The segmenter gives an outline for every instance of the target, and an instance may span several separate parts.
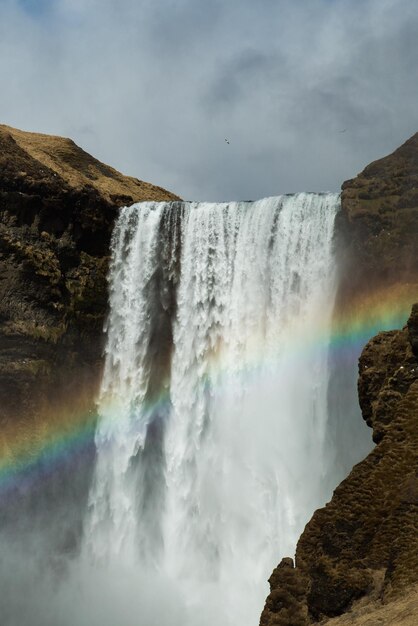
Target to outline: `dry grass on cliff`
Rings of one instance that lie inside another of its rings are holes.
[[[387,604],[383,604],[378,601],[370,602],[360,601],[353,606],[352,610],[343,616],[326,621],[326,626],[417,626],[418,622],[418,586],[415,586],[405,595]]]
[[[175,200],[177,196],[159,187],[132,177],[125,176],[113,168],[102,163],[78,147],[72,140],[62,137],[22,131],[0,124],[0,132],[7,133],[13,138],[17,145],[33,158],[56,174],[75,189],[81,189],[87,186],[95,188],[105,200],[112,201],[114,196],[131,197],[136,201],[147,200]]]

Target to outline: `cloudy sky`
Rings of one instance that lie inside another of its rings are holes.
[[[370,161],[392,151],[418,129],[418,13],[416,0],[0,0],[0,121],[24,129],[70,136],[91,154],[127,173],[163,186],[188,199],[212,200],[249,199],[302,190],[338,190],[343,180],[352,177]]]

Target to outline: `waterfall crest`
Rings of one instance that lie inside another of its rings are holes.
[[[339,206],[338,194],[296,194],[247,203],[142,203],[122,210],[113,235],[110,274],[110,311],[107,329],[106,361],[99,402],[100,417],[96,433],[97,461],[85,531],[86,548],[94,560],[111,567],[114,562],[128,563],[130,568],[174,581],[188,616],[186,626],[257,625],[267,591],[267,579],[280,557],[294,553],[296,541],[311,513],[329,497],[322,482],[327,468],[326,439],[328,367],[327,353],[335,288],[332,242],[334,218]]]

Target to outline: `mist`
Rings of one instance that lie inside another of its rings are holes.
[[[121,563],[117,567],[113,562],[111,570],[105,567],[101,568],[83,562],[80,555],[71,557],[64,554],[53,553],[47,545],[49,528],[47,518],[43,533],[30,533],[22,542],[22,534],[18,538],[3,533],[0,539],[2,544],[0,574],[1,595],[0,606],[3,625],[8,626],[112,626],[119,623],[125,626],[136,626],[140,623],[149,626],[158,626],[165,624],[180,626],[186,622],[187,610],[173,582],[154,572],[142,572],[137,569],[131,570]],[[209,626],[215,622],[204,621],[201,626]]]

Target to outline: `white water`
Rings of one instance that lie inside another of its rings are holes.
[[[141,602],[134,620],[118,623],[167,626],[256,626],[268,591],[267,578],[281,557],[293,554],[298,536],[312,513],[329,495],[322,483],[328,468],[325,441],[328,373],[327,348],[335,287],[332,250],[333,222],[340,201],[336,194],[300,194],[247,203],[214,204],[194,203],[144,203],[123,209],[114,233],[110,277],[110,311],[105,368],[99,406],[100,418],[96,435],[98,458],[85,532],[87,552],[99,568],[128,573],[130,585],[140,591],[145,579],[149,597],[159,584],[174,588],[171,610],[162,612],[160,592],[155,591],[155,609],[149,611],[153,618],[141,619]],[[171,340],[166,339],[172,313]]]

